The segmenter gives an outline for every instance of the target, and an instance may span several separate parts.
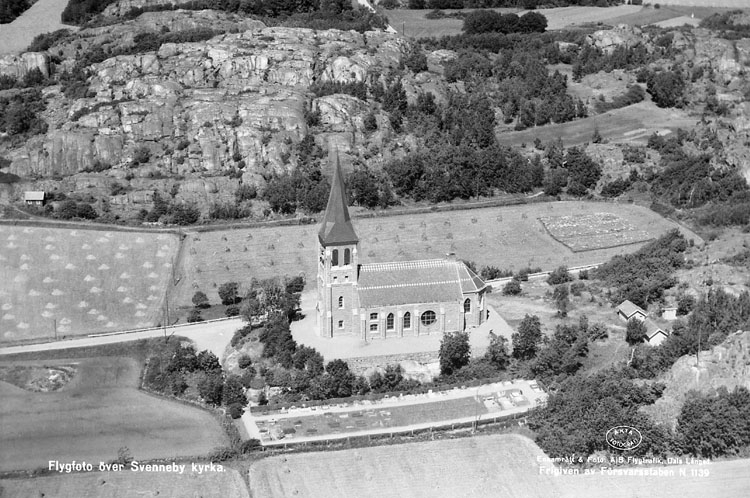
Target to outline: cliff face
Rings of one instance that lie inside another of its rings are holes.
[[[198,27],[237,31],[197,43],[166,43],[156,52],[112,57],[89,67],[89,97],[71,101],[63,96],[59,86],[45,89],[49,107],[44,115],[50,126],[46,135],[34,137],[21,147],[5,154],[12,162],[9,171],[24,177],[38,178],[37,187],[66,186],[75,180],[68,179],[103,164],[112,168],[100,174],[92,193],[105,193],[114,181],[128,184],[132,191],[109,199],[114,206],[140,202],[140,185],[149,192],[169,184],[160,178],[178,177],[184,180],[179,195],[192,191],[210,196],[224,189],[235,189],[239,182],[263,186],[265,176],[296,167],[292,146],[308,134],[306,112],[319,111],[320,119],[315,136],[324,151],[331,143],[346,152],[354,147],[365,148],[374,136],[363,132],[363,119],[369,111],[368,103],[350,95],[338,94],[311,99],[310,85],[323,82],[351,83],[364,81],[372,71],[383,75],[399,65],[407,43],[396,36],[379,32],[362,33],[286,28],[266,28],[262,23],[212,11],[192,12],[173,11],[143,14],[136,20],[102,28],[83,30],[53,47],[49,52],[58,60],[59,70],[70,70],[82,54],[99,46],[106,53],[132,42],[137,33],[179,31]],[[48,64],[48,54],[25,54],[16,64]],[[146,147],[150,160],[133,169],[132,159]]]

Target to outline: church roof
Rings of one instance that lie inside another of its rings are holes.
[[[462,290],[463,293],[471,293],[480,291],[486,287],[486,285],[482,278],[475,273],[467,266],[461,262],[457,262],[458,272]]]
[[[361,306],[365,308],[424,303],[459,302],[463,299],[463,292],[475,292],[486,287],[478,276],[466,268],[463,262],[452,260],[436,259],[399,262],[366,264],[360,266],[358,282],[358,292]]]
[[[358,243],[358,238],[353,227],[346,202],[346,194],[338,156],[336,156],[336,160],[332,184],[328,202],[323,221],[318,234],[320,242],[324,245],[349,244]]]

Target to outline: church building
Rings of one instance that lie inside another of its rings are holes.
[[[485,294],[486,286],[482,279],[452,254],[442,259],[360,264],[359,240],[349,215],[340,164],[337,157],[330,195],[323,221],[318,234],[317,306],[319,333],[322,337],[360,336],[364,341],[455,332],[483,323],[486,318]]]

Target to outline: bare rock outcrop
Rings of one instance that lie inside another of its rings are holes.
[[[721,387],[725,387],[730,390],[740,386],[750,389],[750,331],[739,331],[729,336],[722,344],[713,347],[710,351],[700,352],[700,363],[696,365],[696,355],[682,356],[661,379],[667,386],[661,398],[654,404],[643,408],[654,420],[667,426],[674,427],[688,392],[694,390],[706,393]]]
[[[615,27],[609,30],[599,30],[587,36],[587,42],[610,55],[616,48],[624,46],[630,48],[642,43],[644,39],[643,34],[639,27],[622,24]]]
[[[39,70],[43,76],[48,77],[50,73],[50,60],[48,54],[37,52],[29,52],[18,55],[9,55],[0,57],[0,75],[11,76],[21,80],[26,74],[35,69]]]

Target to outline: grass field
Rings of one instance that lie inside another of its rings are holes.
[[[2,25],[0,29],[0,55],[18,53],[27,48],[35,36],[64,28],[74,30],[79,28],[61,24],[61,15],[70,0],[38,0],[25,12],[11,23]]]
[[[632,251],[640,247],[639,243],[616,248],[591,250],[575,253],[551,237],[538,219],[543,216],[574,216],[608,212],[655,237],[676,225],[645,208],[633,205],[573,201],[386,217],[354,219],[355,229],[360,239],[360,263],[440,258],[449,252],[455,252],[458,258],[475,261],[478,266],[489,265],[516,270],[529,266],[538,266],[548,270],[561,265],[575,266],[602,262],[614,255]],[[228,280],[248,285],[252,278],[305,274],[310,285],[314,285],[318,225],[316,225],[245,229],[192,234],[186,239],[182,272],[185,276],[180,285],[177,303],[189,303],[195,290],[202,289],[213,303],[218,301],[217,287]],[[690,238],[696,235],[685,232]]]
[[[650,135],[655,132],[662,133],[680,128],[691,129],[699,119],[689,116],[686,112],[676,109],[663,109],[650,102],[642,102],[637,104],[607,112],[602,114],[562,124],[553,124],[521,131],[508,131],[499,133],[497,137],[499,142],[506,145],[532,144],[536,137],[545,142],[561,137],[565,146],[570,146],[590,142],[597,127],[602,137],[611,142],[645,143]]]
[[[105,472],[86,473],[73,475],[40,477],[32,479],[14,479],[0,480],[0,496],[19,497],[78,497],[123,498],[148,497],[173,498],[220,496],[224,498],[249,498],[247,487],[237,470],[228,469],[222,473],[215,472],[200,474],[186,472],[183,476],[166,473]]]
[[[544,454],[530,439],[517,435],[494,435],[459,439],[335,451],[285,455],[265,459],[251,465],[249,477],[251,496],[261,498],[277,498],[295,496],[337,498],[352,497],[446,498],[457,496],[526,498],[571,497],[597,497],[634,498],[639,496],[680,497],[693,496],[738,498],[745,496],[750,482],[747,460],[713,463],[707,466],[671,466],[676,476],[666,477],[647,477],[594,475],[547,475],[540,471],[540,467],[552,467],[551,463],[543,462]],[[690,470],[711,469],[707,477],[692,476]],[[687,472],[685,476],[678,475],[681,468]]]
[[[134,359],[121,357],[29,361],[21,363],[27,365],[76,365],[79,373],[60,391],[43,393],[28,391],[0,381],[0,396],[4,400],[0,405],[0,471],[46,467],[49,460],[70,461],[107,462],[116,458],[119,447],[128,447],[135,460],[204,455],[216,447],[226,444],[226,437],[220,426],[208,412],[149,395],[137,389],[141,364]],[[1,366],[19,364],[2,361]]]
[[[59,337],[72,334],[112,331],[152,325],[161,318],[161,309],[174,255],[179,242],[174,235],[133,232],[75,230],[34,227],[0,226],[0,281],[4,282],[0,289],[0,342],[17,341],[54,337],[55,327]]]

